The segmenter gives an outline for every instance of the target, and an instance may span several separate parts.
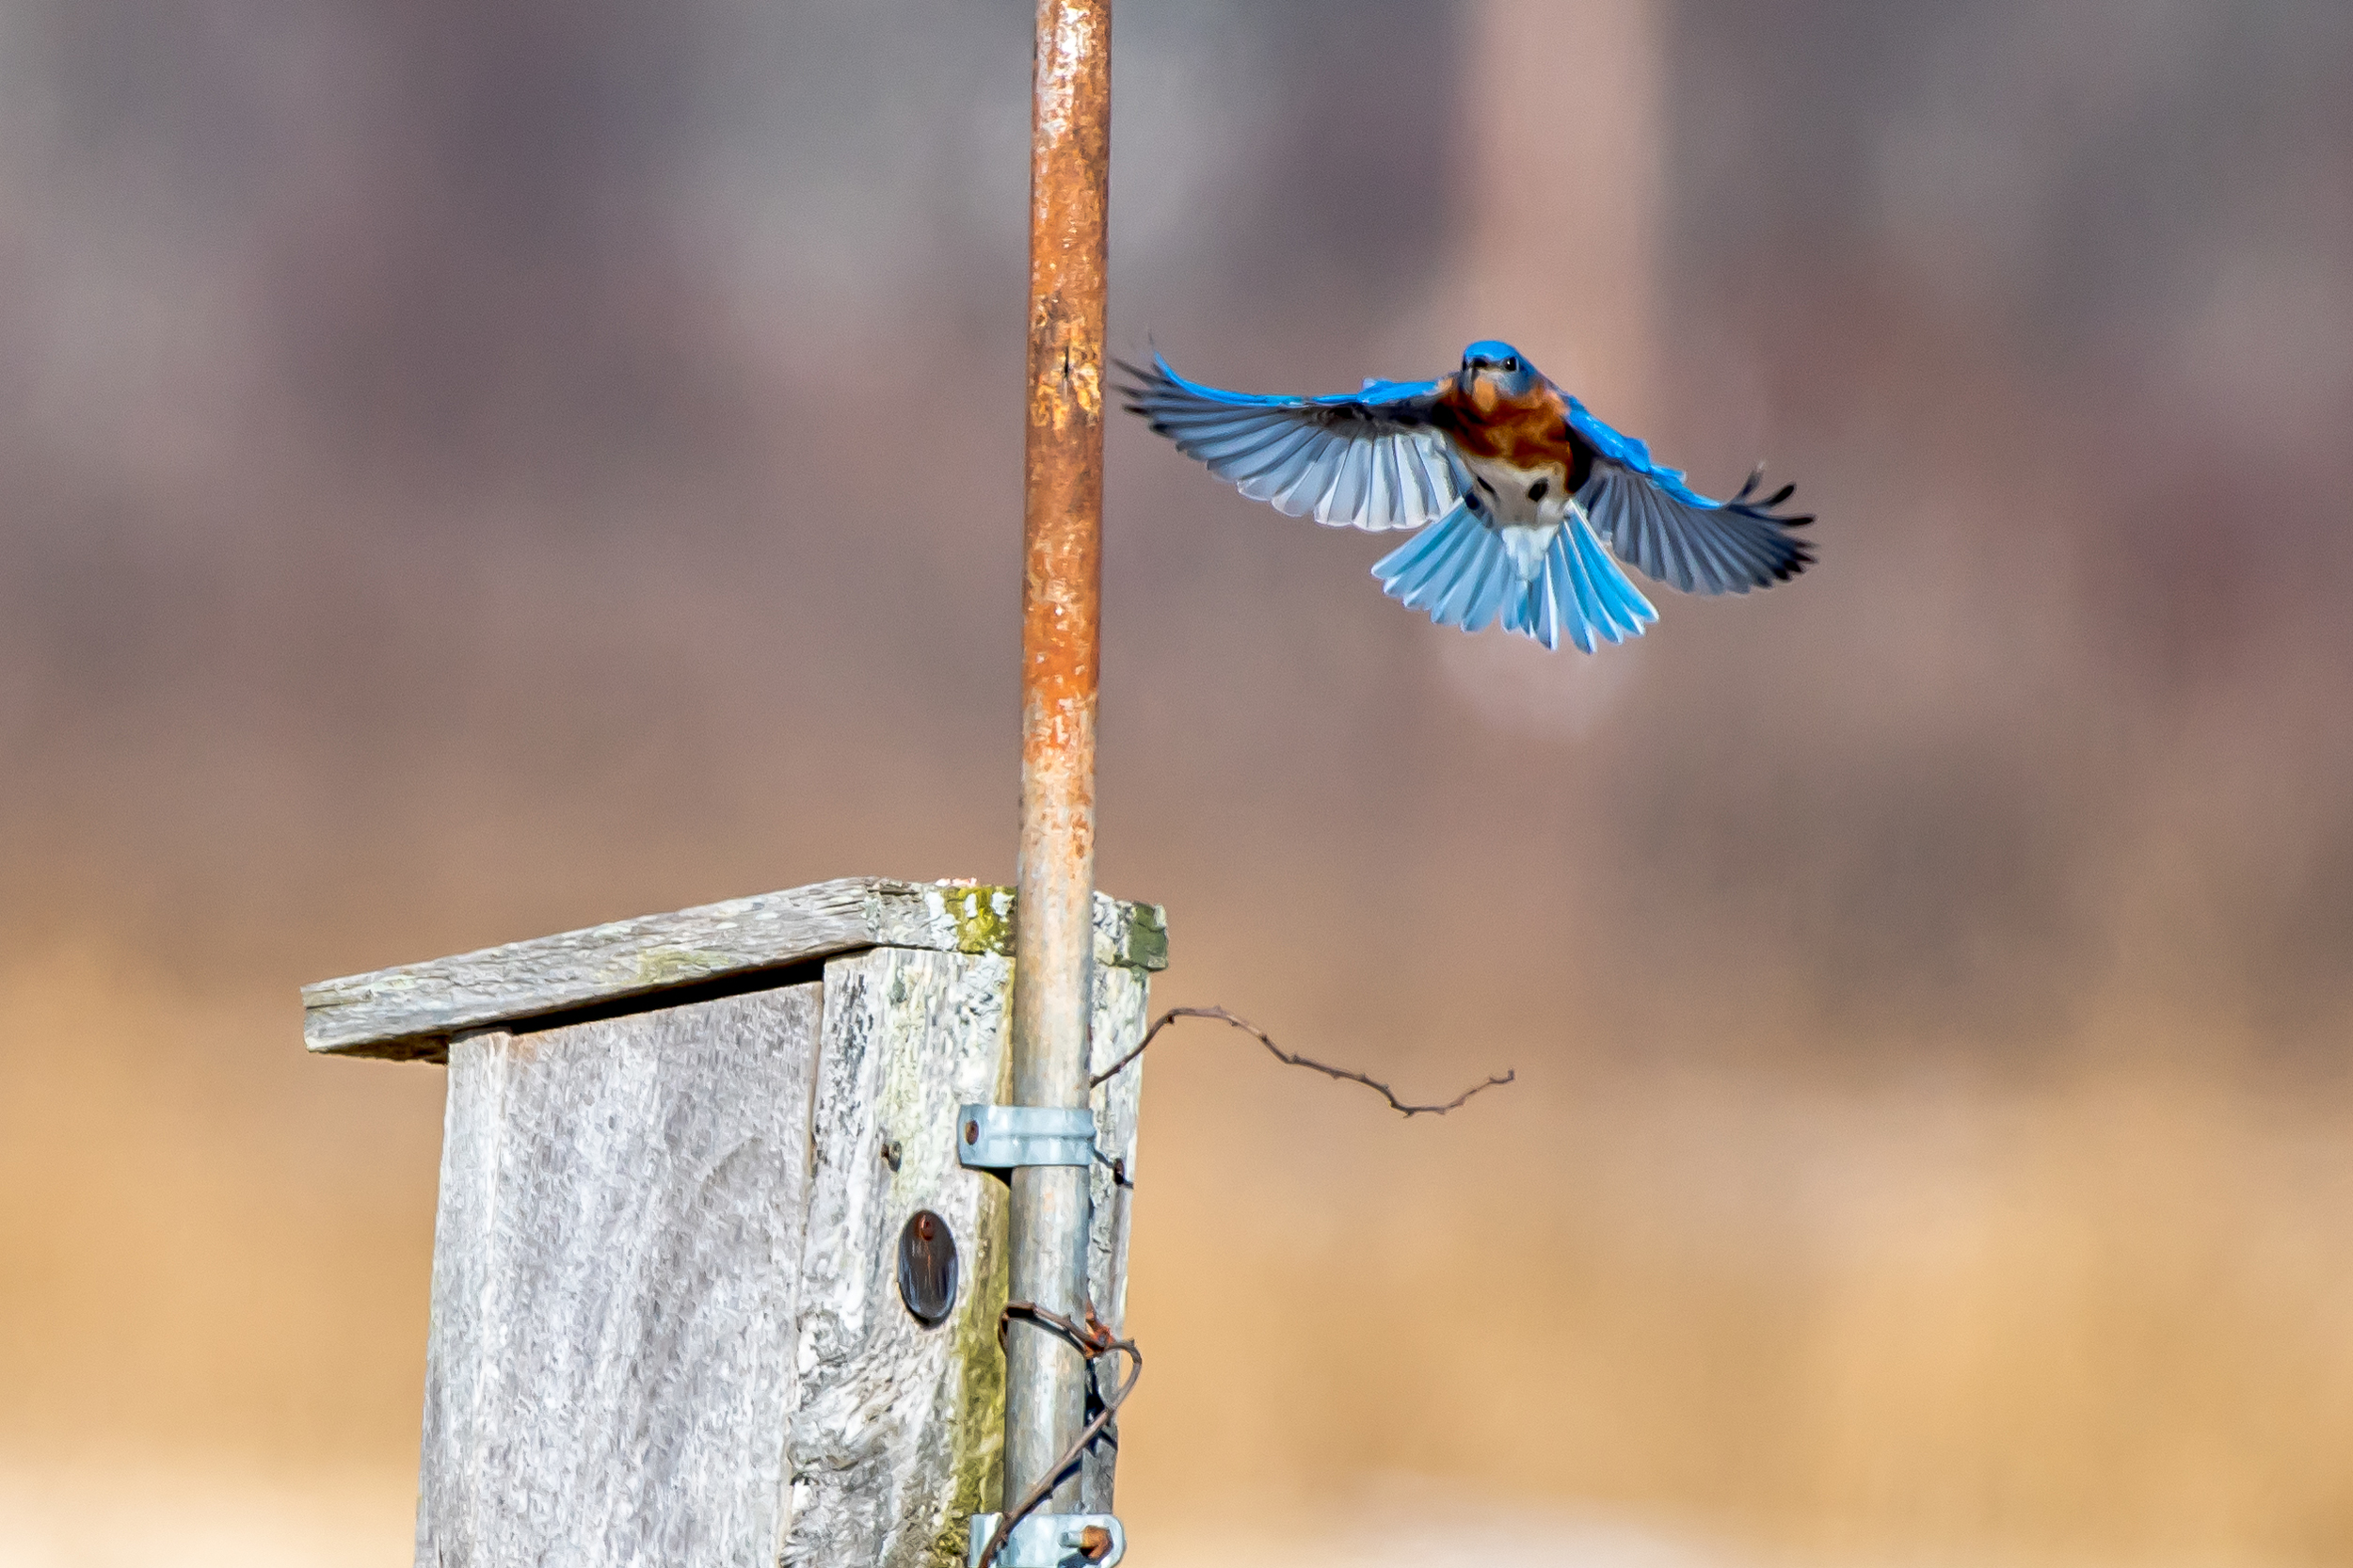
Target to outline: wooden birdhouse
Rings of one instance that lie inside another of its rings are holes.
[[[1013,893],[1004,888],[849,878],[309,985],[304,1033],[312,1051],[446,1064],[448,1087],[433,1266],[416,1560],[421,1568],[626,1564],[943,1568],[967,1560],[967,1517],[1000,1506],[1003,1381],[998,1330],[1007,1282],[1006,1181],[959,1160],[960,1109],[1006,1099]],[[1142,1040],[1148,976],[1167,961],[1162,911],[1096,895],[1090,1057],[1099,1072]],[[1140,1060],[1096,1087],[1089,1291],[1104,1322],[1123,1320]],[[1086,1507],[1109,1513],[1115,1442],[1089,1456]]]

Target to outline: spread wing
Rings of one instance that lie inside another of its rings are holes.
[[[1440,384],[1369,380],[1358,393],[1312,397],[1264,396],[1221,390],[1187,380],[1156,353],[1150,369],[1120,363],[1131,383],[1124,388],[1128,408],[1243,493],[1292,516],[1312,514],[1318,522],[1375,531],[1420,527],[1446,515],[1471,483],[1447,438],[1428,422]]]
[[[1795,489],[1788,485],[1770,495],[1752,500],[1763,477],[1760,468],[1730,501],[1714,501],[1689,488],[1682,472],[1657,464],[1644,442],[1617,432],[1571,397],[1569,424],[1596,453],[1591,474],[1577,499],[1615,553],[1652,577],[1684,591],[1705,594],[1742,593],[1796,576],[1816,559],[1807,544],[1788,532],[1815,520],[1810,515],[1782,515],[1776,511]]]

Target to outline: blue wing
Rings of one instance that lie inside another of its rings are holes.
[[[1250,498],[1271,503],[1288,515],[1374,531],[1419,527],[1446,516],[1471,484],[1449,440],[1428,422],[1440,383],[1368,380],[1360,392],[1310,398],[1247,394],[1209,387],[1182,378],[1157,352],[1150,369],[1120,364],[1132,382],[1124,389],[1130,409]]]
[[[1706,594],[1742,593],[1796,576],[1816,558],[1806,544],[1787,531],[1814,521],[1811,516],[1780,515],[1775,511],[1794,491],[1788,485],[1769,496],[1751,500],[1763,476],[1760,469],[1730,501],[1715,501],[1689,489],[1683,472],[1656,463],[1644,442],[1617,432],[1572,398],[1568,399],[1570,428],[1596,452],[1590,477],[1577,495],[1578,503],[1615,553],[1654,578],[1684,591]]]

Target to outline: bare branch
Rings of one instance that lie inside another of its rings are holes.
[[[1337,1080],[1359,1083],[1382,1095],[1390,1107],[1408,1118],[1417,1114],[1446,1114],[1483,1091],[1515,1081],[1515,1069],[1476,1084],[1444,1104],[1416,1105],[1401,1101],[1389,1086],[1360,1072],[1332,1065],[1282,1049],[1261,1028],[1222,1007],[1176,1007],[1169,1010],[1153,1022],[1141,1043],[1106,1069],[1089,1080],[1090,1088],[1101,1084],[1143,1054],[1163,1029],[1180,1017],[1196,1017],[1219,1020],[1253,1035],[1281,1063],[1316,1071]]]

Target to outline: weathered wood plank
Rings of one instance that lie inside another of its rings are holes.
[[[786,1448],[792,1505],[781,1560],[788,1568],[952,1568],[964,1560],[969,1514],[1000,1507],[1003,1364],[995,1333],[1007,1288],[1007,1186],[998,1176],[965,1170],[955,1160],[955,1109],[965,1102],[1001,1101],[1009,1086],[1009,962],[1002,957],[882,949],[826,964],[826,1017],[815,1100],[818,1149],[802,1275],[798,1367],[802,1398]],[[899,1230],[921,1208],[948,1220],[964,1263],[956,1307],[936,1328],[920,1325],[899,1300],[893,1269]],[[1146,983],[1142,971],[1106,965],[1096,971],[1094,1052],[1105,1064],[1141,1039]],[[1109,1201],[1109,1172],[1102,1168],[1091,1265],[1098,1310],[1116,1315],[1126,1300],[1127,1204]],[[1139,1076],[1133,1067],[1096,1096],[1104,1146],[1132,1163]],[[1115,1451],[1108,1443],[1088,1468],[1089,1496],[1109,1503]],[[883,1154],[894,1143],[901,1158],[894,1171]]]
[[[960,1103],[999,1099],[1007,1073],[1009,960],[885,948],[826,965],[827,1007],[815,1104],[822,1135],[812,1189],[810,1240],[803,1259],[798,1362],[802,1399],[785,1449],[792,1505],[780,1561],[787,1565],[871,1564],[903,1568],[961,1561],[960,1521],[994,1500],[1001,1449],[1002,1362],[994,1336],[1006,1285],[1006,1189],[1000,1180],[957,1164],[954,1118]],[[912,1213],[927,1208],[947,1222],[961,1256],[959,1297],[944,1322],[926,1328],[899,1300],[894,1271],[897,1236]],[[900,1150],[896,1171],[882,1156],[887,1144]]]
[[[781,1532],[783,1441],[796,1386],[792,1352],[810,1169],[810,1100],[823,1001],[820,985],[804,984],[523,1034],[496,1032],[464,1036],[452,1050],[435,1261],[416,1559],[419,1568],[509,1568],[514,1563],[771,1566]]]
[[[1098,1149],[1117,1166],[1097,1162],[1092,1176],[1088,1289],[1099,1320],[1118,1333],[1125,1332],[1129,1237],[1138,1144],[1142,1058],[1092,1092],[1091,1102],[1096,1114]],[[1089,1071],[1098,1073],[1142,1041],[1148,1012],[1148,979],[1141,970],[1098,965],[1094,973]],[[1082,1469],[1081,1510],[1090,1512],[1115,1512],[1113,1498],[1119,1432],[1116,1417],[1086,1453]],[[1128,1369],[1123,1357],[1112,1356],[1096,1362],[1097,1398],[1111,1393]]]
[[[452,1034],[884,946],[976,953],[1010,953],[1012,891],[999,887],[854,878],[631,920],[422,963],[318,983],[304,988],[306,1044],[315,1052],[440,1061]],[[1166,924],[1157,905],[1120,904],[1097,894],[1095,924],[1096,960],[1101,966],[1158,969],[1166,966]]]

